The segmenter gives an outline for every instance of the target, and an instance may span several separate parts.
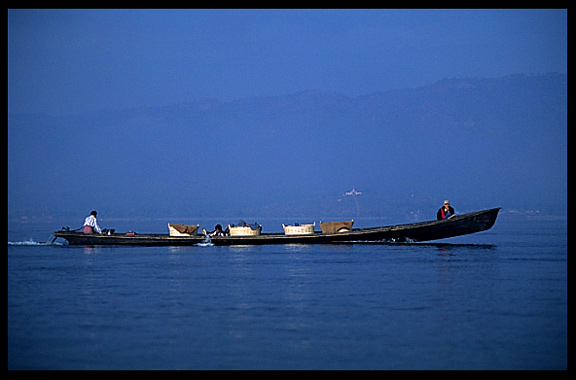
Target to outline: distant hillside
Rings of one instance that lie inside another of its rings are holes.
[[[517,75],[493,79],[475,78],[442,80],[432,85],[411,89],[387,91],[351,98],[339,94],[311,91],[276,97],[258,97],[227,102],[200,100],[173,106],[98,112],[66,117],[48,117],[44,115],[9,115],[8,141],[9,197],[9,217],[36,215],[82,216],[94,207],[109,216],[179,216],[308,214],[320,217],[329,213],[339,216],[388,216],[405,219],[421,213],[425,220],[446,197],[465,210],[497,206],[519,209],[537,209],[544,213],[565,215],[567,200],[567,75],[547,74],[534,76]],[[353,187],[364,192],[357,205],[341,195]]]

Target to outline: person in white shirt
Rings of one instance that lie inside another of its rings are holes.
[[[96,233],[94,232],[100,233],[102,232],[100,228],[97,223],[97,212],[93,210],[90,214],[90,216],[85,219],[85,221],[83,231],[85,233]]]

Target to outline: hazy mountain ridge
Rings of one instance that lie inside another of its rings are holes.
[[[83,215],[87,209],[98,208],[115,215],[168,215],[288,214],[308,211],[311,216],[330,211],[343,217],[359,210],[341,195],[353,187],[364,192],[360,202],[362,215],[407,215],[426,206],[425,214],[435,209],[443,198],[452,198],[464,209],[499,206],[530,209],[541,208],[555,214],[565,214],[567,187],[567,74],[516,75],[492,79],[475,78],[442,80],[431,85],[411,89],[393,90],[354,97],[314,90],[282,96],[241,99],[229,102],[206,99],[171,106],[95,112],[71,116],[9,115],[9,216],[66,214]],[[398,202],[408,205],[400,210],[392,204]]]

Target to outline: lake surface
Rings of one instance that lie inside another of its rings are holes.
[[[91,247],[37,244],[50,239],[50,232],[62,225],[10,224],[8,243],[8,369],[567,369],[567,221],[513,221],[500,218],[490,231],[428,244],[303,245],[218,247]]]

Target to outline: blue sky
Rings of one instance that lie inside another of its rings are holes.
[[[175,104],[205,98],[213,98],[224,101],[255,96],[281,95],[315,89],[354,96],[392,89],[424,86],[445,78],[474,77],[498,77],[516,73],[537,74],[552,72],[567,73],[567,10],[226,10],[26,10],[8,10],[8,104],[10,113],[74,114],[88,111]]]

